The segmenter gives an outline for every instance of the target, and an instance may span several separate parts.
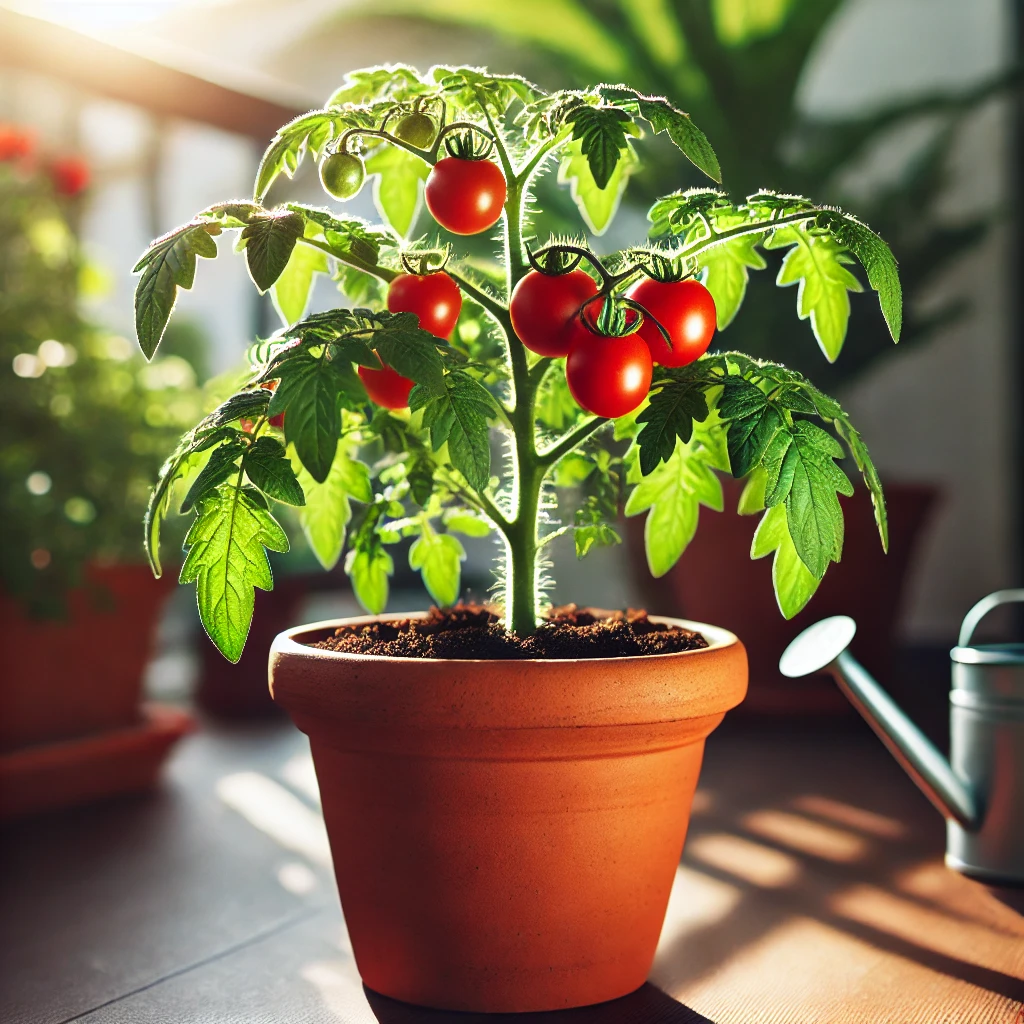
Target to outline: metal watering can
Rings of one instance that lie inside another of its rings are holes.
[[[998,591],[979,601],[963,619],[958,645],[951,652],[952,667],[950,760],[946,759],[846,649],[856,633],[856,623],[846,615],[827,618],[804,630],[788,647],[779,662],[780,671],[791,679],[824,671],[832,673],[838,685],[931,802],[947,818],[947,866],[987,883],[1024,884],[1024,643],[971,645],[972,634],[983,617],[996,607],[1009,602],[1024,602],[1024,589]]]

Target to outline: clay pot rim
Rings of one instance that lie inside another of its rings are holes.
[[[680,627],[701,633],[708,642],[708,647],[690,650],[633,656],[563,659],[491,659],[469,658],[453,659],[401,657],[334,651],[313,647],[299,638],[306,635],[320,633],[329,634],[341,626],[359,626],[374,622],[426,618],[428,611],[386,613],[331,619],[295,626],[278,634],[271,647],[271,654],[316,658],[327,661],[361,662],[398,665],[429,664],[512,666],[575,664],[646,664],[663,660],[703,655],[739,644],[739,638],[729,630],[706,623],[666,616],[649,615],[651,621]],[[599,613],[605,609],[590,609]]]

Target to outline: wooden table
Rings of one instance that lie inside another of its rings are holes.
[[[866,1024],[1013,1024],[1024,1021],[1024,902],[1011,891],[991,891],[942,867],[943,824],[867,730],[826,733],[813,726],[787,734],[746,726],[740,731],[726,727],[711,737],[691,831],[649,986],[633,996],[601,1007],[530,1017],[540,1022],[627,1024],[862,1022]],[[271,1024],[432,1024],[453,1019],[469,1024],[485,1018],[413,1009],[364,991],[357,976],[336,898],[305,738],[283,722],[234,729],[210,728],[183,743],[159,794],[20,824],[0,834],[0,1020],[8,1024]]]

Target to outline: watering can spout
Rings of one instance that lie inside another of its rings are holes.
[[[825,619],[803,631],[789,646],[780,660],[780,671],[791,679],[824,671],[832,674],[840,688],[919,787],[939,811],[969,831],[980,826],[981,814],[978,797],[972,786],[956,774],[946,758],[904,713],[888,694],[847,650],[856,630],[856,624],[848,616],[834,616]]]

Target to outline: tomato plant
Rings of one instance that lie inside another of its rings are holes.
[[[416,536],[414,568],[440,603],[459,593],[461,545],[447,533],[498,534],[503,550],[499,595],[509,629],[534,631],[545,604],[541,567],[547,544],[570,532],[579,556],[617,542],[618,516],[646,514],[645,545],[652,573],[668,572],[695,534],[701,508],[722,508],[721,472],[745,480],[741,511],[760,515],[752,555],[773,557],[773,582],[783,615],[799,612],[843,549],[840,496],[853,487],[836,460],[848,452],[870,491],[882,543],[888,543],[884,497],[866,447],[841,406],[793,370],[731,351],[708,353],[718,300],[741,303],[749,272],[765,265],[757,248],[781,253],[780,285],[797,284],[797,312],[818,339],[827,320],[830,358],[844,334],[850,293],[862,287],[850,268],[858,261],[895,340],[901,326],[902,296],[890,248],[854,215],[768,190],[735,199],[713,186],[673,191],[651,206],[649,236],[605,257],[570,239],[537,240],[529,209],[538,175],[555,168],[591,233],[603,233],[634,168],[643,131],[663,135],[698,169],[716,182],[722,178],[712,145],[690,118],[664,99],[618,85],[549,93],[521,78],[472,68],[437,67],[425,74],[396,66],[352,72],[325,105],[281,127],[258,167],[252,200],[216,204],[153,243],[137,264],[136,319],[140,345],[152,357],[181,287],[192,287],[198,259],[217,256],[219,235],[236,230],[253,282],[272,293],[284,321],[279,332],[250,349],[250,380],[184,437],[156,483],[147,518],[147,550],[159,573],[159,527],[185,486],[197,518],[181,580],[197,582],[201,617],[211,637],[229,658],[240,656],[257,588],[271,585],[266,552],[289,543],[276,515],[290,504],[315,553],[329,569],[348,547],[345,564],[358,599],[373,613],[384,608],[393,564],[387,545]],[[271,186],[308,156],[320,161],[321,178],[332,197],[349,198],[372,173],[381,224],[371,224],[338,208],[265,200]],[[502,222],[492,261],[429,247],[433,224],[416,219],[422,193],[432,220],[456,235],[478,234]],[[335,308],[304,313],[316,274],[329,274],[349,301]],[[286,415],[284,437],[265,433],[269,419]]]

